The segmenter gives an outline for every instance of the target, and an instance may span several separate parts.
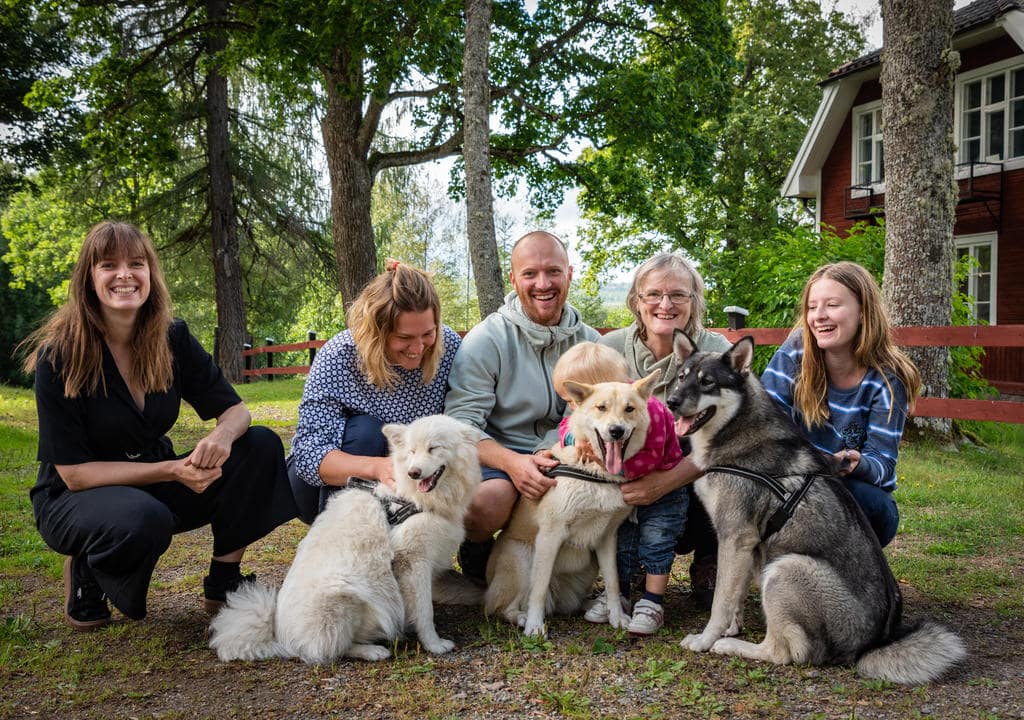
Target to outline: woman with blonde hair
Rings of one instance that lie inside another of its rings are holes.
[[[26,343],[33,349],[25,368],[34,372],[39,429],[39,475],[31,497],[39,533],[50,547],[64,555],[65,620],[77,630],[91,630],[111,622],[109,602],[132,620],[146,616],[146,594],[157,560],[169,545],[173,534],[211,525],[214,555],[204,582],[204,606],[211,612],[223,604],[226,593],[248,578],[241,575],[240,563],[245,547],[296,515],[286,475],[282,442],[270,429],[250,426],[250,412],[182,320],[173,320],[167,288],[151,241],[134,225],[107,221],[94,226],[87,235],[71,277],[68,300]],[[166,434],[177,420],[183,399],[204,419],[216,418],[216,426],[188,453],[176,454]]]
[[[350,476],[393,484],[392,469],[381,427],[388,423],[409,423],[417,418],[442,412],[448,376],[460,339],[457,333],[441,323],[440,299],[428,274],[405,263],[387,261],[385,270],[364,288],[348,310],[348,328],[331,339],[316,355],[303,391],[296,434],[293,440],[287,469],[301,519],[310,524],[333,492],[347,485]]]
[[[857,263],[845,261],[819,267],[808,280],[802,293],[801,308],[793,333],[775,353],[761,379],[767,390],[792,416],[816,448],[835,456],[844,482],[868,518],[882,546],[888,545],[898,529],[899,515],[892,493],[896,486],[895,468],[902,431],[911,405],[921,392],[920,374],[912,362],[893,341],[892,327],[877,284],[869,272]]]

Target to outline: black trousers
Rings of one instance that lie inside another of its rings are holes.
[[[199,495],[178,482],[166,482],[143,487],[107,486],[74,492],[38,492],[32,496],[37,527],[46,544],[63,555],[84,556],[96,579],[115,607],[127,616],[138,620],[146,615],[146,597],[153,570],[175,534],[210,525],[213,536],[213,556],[220,556],[243,548],[297,515],[285,468],[281,438],[265,427],[253,426],[233,444],[230,456],[222,468],[222,476]]]

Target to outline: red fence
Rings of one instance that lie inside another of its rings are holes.
[[[942,347],[965,346],[996,347],[1024,347],[1024,325],[995,325],[997,326],[929,327],[896,327],[895,332],[897,342],[902,346],[923,346]],[[977,400],[923,397],[918,399],[913,414],[926,417],[947,417],[957,419],[1020,423],[1024,424],[1024,402]],[[308,351],[311,363],[316,350],[325,344],[325,340],[310,340],[304,342],[281,345],[270,345],[243,350],[246,367],[243,373],[246,383],[250,377],[301,374],[308,373],[310,365],[275,367],[273,354],[287,352]],[[750,334],[758,345],[780,345],[790,332],[790,328],[746,328],[734,331],[727,328],[711,328],[733,341]],[[267,367],[251,368],[254,357],[264,354],[268,356]],[[601,329],[602,334],[610,329]]]

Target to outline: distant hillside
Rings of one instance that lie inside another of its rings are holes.
[[[630,283],[625,281],[621,282],[613,283],[602,286],[599,292],[599,296],[603,303],[607,305],[613,305],[624,306]]]

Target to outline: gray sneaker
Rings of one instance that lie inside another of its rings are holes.
[[[647,636],[655,634],[664,625],[664,611],[662,605],[647,599],[640,599],[633,608],[632,618],[627,629],[631,635]]]
[[[596,624],[604,624],[608,622],[609,616],[609,611],[607,603],[607,593],[602,593],[584,613],[584,619],[588,622]],[[631,604],[627,598],[620,596],[621,605],[625,615],[629,616]]]

